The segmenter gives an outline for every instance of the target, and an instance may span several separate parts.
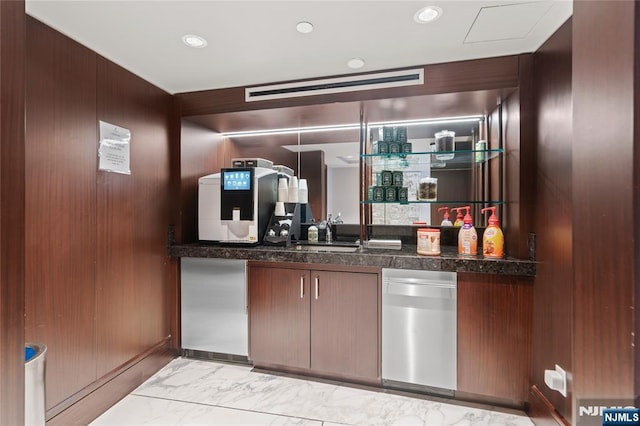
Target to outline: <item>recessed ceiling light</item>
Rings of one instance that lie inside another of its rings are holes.
[[[304,21],[300,21],[296,26],[297,31],[303,34],[311,33],[313,30],[313,26],[310,22]]]
[[[428,6],[419,10],[414,16],[415,21],[419,23],[427,23],[432,22],[439,18],[442,14],[442,9],[436,6]]]
[[[182,40],[187,46],[195,48],[202,48],[206,46],[207,45],[207,41],[203,38],[199,36],[192,34],[187,34],[182,37]]]
[[[363,59],[359,58],[352,58],[354,59],[350,59],[347,63],[347,65],[349,68],[356,69],[362,68],[364,66],[365,62]]]

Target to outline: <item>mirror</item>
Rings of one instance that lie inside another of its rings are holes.
[[[224,152],[225,162],[230,164],[231,158],[261,157],[291,168],[298,177],[307,179],[310,201],[315,219],[325,219],[330,212],[334,218],[339,212],[345,223],[359,224],[359,133],[360,110],[365,111],[366,122],[372,123],[391,121],[487,114],[495,110],[496,101],[504,96],[503,90],[428,95],[402,98],[369,100],[359,102],[345,102],[223,113],[187,118],[192,121],[220,133],[299,128],[334,125],[353,125],[350,129],[272,134],[244,137],[226,136]],[[440,169],[434,164],[427,165],[428,175],[438,178],[438,199],[458,205],[464,201],[478,198],[478,188],[482,186],[474,176],[470,165],[463,167],[453,162]],[[438,224],[441,216],[436,209],[443,204],[403,204],[367,204],[369,224],[406,224],[418,220]],[[427,151],[433,140],[435,132],[446,129],[456,131],[456,149],[473,149],[472,143],[484,136],[477,125],[472,134],[469,125],[440,124],[408,127],[408,140],[416,145],[414,151]],[[430,156],[424,157],[407,165],[406,174],[407,190],[411,200],[417,195],[419,180],[425,176],[424,164],[419,164]],[[367,185],[371,185],[372,176],[369,172]],[[368,140],[368,147],[376,140]]]

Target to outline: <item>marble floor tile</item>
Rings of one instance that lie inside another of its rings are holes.
[[[250,367],[246,366],[178,358],[171,363],[135,390],[132,395],[166,399],[268,414],[346,425],[533,425],[527,416],[519,412],[507,413],[447,403],[439,401],[398,395],[282,376],[253,372]]]
[[[278,425],[322,426],[322,422],[303,419],[220,407],[133,395],[129,395],[90,424],[92,426],[98,426],[165,425]]]

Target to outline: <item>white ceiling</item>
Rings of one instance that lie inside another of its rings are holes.
[[[533,1],[529,0],[351,1],[325,0],[267,1],[210,1],[26,0],[27,13],[170,93],[260,84],[354,73],[345,63],[353,57],[363,58],[367,64],[357,73],[428,64],[531,52],[535,51],[572,14],[572,2],[568,0]],[[417,24],[413,18],[416,11],[426,5],[439,6],[444,12],[441,18],[430,24]],[[204,49],[189,48],[182,43],[181,36],[191,33],[202,35],[209,43]],[[311,34],[299,34],[294,27],[298,21],[309,21],[315,26]]]

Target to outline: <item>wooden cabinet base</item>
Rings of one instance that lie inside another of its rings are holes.
[[[482,395],[512,402],[517,405],[528,398],[531,350],[532,308],[533,287],[531,278],[478,273],[458,273],[458,332],[457,385],[459,392]]]
[[[258,363],[254,363],[254,367],[255,371],[273,374],[290,375],[301,379],[310,378],[322,379],[337,384],[351,383],[379,387],[381,387],[381,379],[368,379],[360,377],[341,374],[330,374],[304,368],[296,368],[285,366],[272,364]]]
[[[88,424],[162,368],[178,355],[170,346],[170,336],[146,352],[133,359],[54,407],[46,412],[47,426],[64,425],[73,425]]]

